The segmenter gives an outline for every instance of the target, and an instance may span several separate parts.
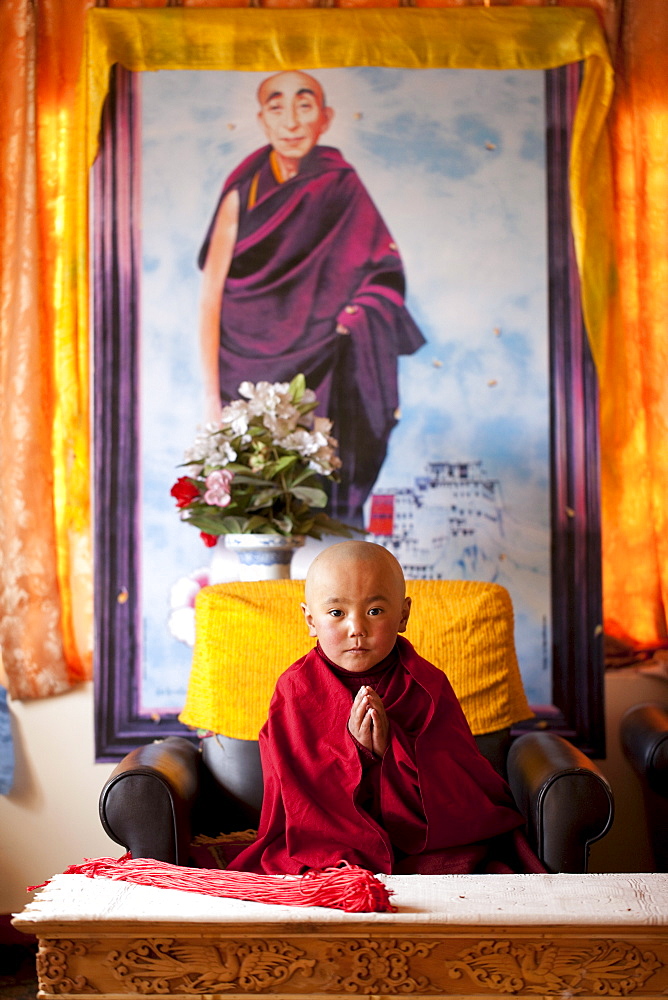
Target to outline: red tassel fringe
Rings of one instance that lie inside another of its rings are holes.
[[[238,871],[188,868],[148,859],[132,859],[129,853],[117,860],[111,858],[85,859],[82,864],[70,866],[64,874],[82,874],[92,878],[106,878],[162,888],[167,888],[219,897],[237,898],[264,903],[297,906],[318,906],[340,909],[346,912],[388,912],[396,909],[390,902],[391,892],[369,871],[342,861],[338,867],[309,871],[302,876],[279,875],[262,875]]]

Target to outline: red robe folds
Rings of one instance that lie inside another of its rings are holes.
[[[238,856],[230,868],[260,873],[300,873],[306,869],[332,866],[343,860],[377,872],[445,872],[543,870],[526,846],[521,863],[514,853],[522,820],[506,784],[478,750],[460,706],[445,674],[417,654],[406,638],[398,638],[398,656],[385,677],[382,696],[390,722],[390,740],[385,756],[370,767],[377,769],[370,786],[368,766],[346,727],[354,695],[316,648],[292,665],[279,679],[260,738],[264,783],[264,797],[257,841]]]

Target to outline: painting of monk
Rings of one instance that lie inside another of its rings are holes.
[[[193,593],[209,579],[212,557],[195,530],[180,521],[169,492],[199,428],[216,418],[243,381],[288,381],[303,371],[339,441],[343,476],[329,497],[328,514],[362,528],[397,557],[407,578],[481,579],[506,585],[514,601],[517,649],[528,695],[533,705],[551,702],[550,434],[545,82],[543,72],[306,67],[281,73],[181,71],[140,74],[141,106],[141,502],[142,712],[181,709],[193,652],[174,622],[191,618]],[[303,577],[316,554],[333,539],[309,539],[292,560],[292,576]],[[235,579],[236,560],[230,555],[228,579]]]
[[[309,73],[290,71],[271,75],[258,87],[258,119],[268,144],[248,155],[227,179],[199,257],[203,273],[200,318],[200,332],[206,420],[218,421],[222,405],[236,398],[242,381],[288,382],[300,371],[319,400],[318,415],[331,419],[342,462],[339,480],[330,485],[328,513],[347,524],[364,528],[364,506],[384,462],[399,403],[397,379],[397,356],[413,354],[425,341],[405,306],[405,274],[397,245],[357,173],[337,149],[319,143],[335,115],[319,82]]]

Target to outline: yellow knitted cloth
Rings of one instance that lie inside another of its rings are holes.
[[[196,642],[186,702],[179,719],[187,725],[241,739],[256,739],[266,716],[276,680],[287,667],[313,647],[299,605],[303,598],[304,580],[219,584],[201,589],[196,602]],[[532,717],[521,681],[514,644],[514,619],[510,596],[502,586],[482,582],[421,580],[407,582],[407,594],[414,599],[406,636],[423,656],[447,673],[475,736],[491,732]]]

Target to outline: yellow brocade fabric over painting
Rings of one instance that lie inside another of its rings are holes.
[[[269,704],[279,674],[313,647],[299,606],[303,598],[304,581],[283,581],[221,584],[203,588],[196,599],[196,643],[186,703],[179,719],[187,725],[239,739],[256,739],[267,716]],[[532,717],[521,680],[514,644],[513,606],[505,588],[484,582],[407,580],[407,592],[414,600],[406,635],[421,655],[446,672],[475,736],[492,732]]]
[[[572,135],[570,173],[573,231],[582,284],[583,309],[595,359],[600,361],[607,328],[607,301],[615,282],[611,236],[613,228],[611,174],[605,120],[612,100],[614,77],[606,43],[598,18],[592,10],[569,8],[442,8],[438,9],[252,10],[106,10],[91,10],[87,23],[87,59],[79,89],[87,93],[87,121],[78,125],[86,133],[89,163],[95,156],[102,104],[108,88],[109,68],[116,62],[134,71],[169,69],[270,71],[275,69],[362,66],[479,69],[545,69],[583,60],[584,74]]]

